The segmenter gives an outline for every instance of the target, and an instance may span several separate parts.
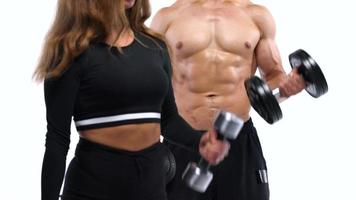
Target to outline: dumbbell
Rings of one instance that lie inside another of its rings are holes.
[[[183,182],[190,188],[196,191],[201,193],[205,192],[210,183],[213,178],[213,174],[209,171],[210,165],[207,161],[201,158],[198,164],[194,162],[189,163],[182,176]],[[214,122],[214,128],[217,134],[219,140],[229,139],[233,140],[236,139],[242,127],[243,127],[244,121],[240,118],[233,114],[229,112],[221,111],[216,118]]]
[[[254,76],[249,79],[245,81],[245,86],[249,100],[252,106],[261,117],[270,124],[272,124],[282,118],[282,112],[279,103],[283,102],[286,98],[281,95],[278,89],[271,91],[267,84],[257,76]],[[319,66],[316,62],[308,53],[301,49],[300,49],[289,55],[289,61],[292,69],[296,68],[298,73],[300,74],[306,83],[306,87],[305,89],[312,97],[317,98],[324,94],[328,91],[328,85],[322,71]]]
[[[166,184],[170,183],[173,179],[175,175],[176,171],[176,162],[173,153],[167,148],[165,148],[165,154],[166,154],[164,158],[164,169],[166,173],[166,177],[165,180]]]

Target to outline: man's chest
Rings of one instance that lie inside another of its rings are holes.
[[[192,7],[183,11],[171,22],[165,35],[170,45],[178,51],[190,50],[191,51],[197,51],[208,48],[216,48],[233,53],[237,53],[244,50],[253,50],[257,44],[260,38],[260,31],[251,18],[244,10],[232,8],[215,8],[217,9],[196,8]]]

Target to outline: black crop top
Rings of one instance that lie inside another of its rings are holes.
[[[42,200],[58,200],[65,170],[66,157],[69,147],[71,122],[73,117],[78,131],[83,130],[127,124],[154,122],[161,123],[162,134],[165,138],[190,148],[197,152],[202,133],[191,128],[179,115],[176,106],[171,81],[171,67],[167,48],[163,42],[149,38],[142,33],[135,33],[136,38],[133,43],[123,49],[123,55],[115,47],[111,48],[108,44],[102,42],[91,44],[87,50],[77,57],[73,61],[67,69],[61,76],[45,80],[44,87],[47,123],[46,146],[42,169]]]

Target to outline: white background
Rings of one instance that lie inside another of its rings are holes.
[[[284,118],[273,126],[269,125],[258,117],[254,111],[252,113],[262,144],[269,169],[271,200],[302,200],[329,199],[356,200],[356,158],[354,116],[356,112],[355,103],[354,75],[356,71],[354,63],[356,39],[355,22],[356,16],[353,1],[349,0],[330,1],[316,0],[269,0],[254,1],[264,5],[271,11],[277,25],[277,41],[286,70],[289,71],[287,57],[289,53],[299,48],[304,48],[313,56],[322,68],[329,84],[329,92],[318,99],[312,99],[305,91],[283,103]],[[44,147],[46,127],[42,84],[38,85],[31,80],[40,52],[43,39],[52,21],[56,4],[56,0],[13,0],[15,1],[0,1],[0,113],[0,198],[8,200],[40,199],[40,178]],[[151,0],[153,15],[159,8],[172,4],[174,0]],[[72,141],[67,164],[72,157],[78,135],[72,126]]]

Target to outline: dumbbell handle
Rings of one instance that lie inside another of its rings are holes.
[[[208,171],[211,165],[210,166],[209,161],[208,163],[205,159],[201,158],[198,164],[199,167],[201,171]]]
[[[287,99],[289,98],[287,97],[285,97],[281,95],[279,88],[277,88],[272,91],[272,92],[275,97],[279,103],[281,103]]]

